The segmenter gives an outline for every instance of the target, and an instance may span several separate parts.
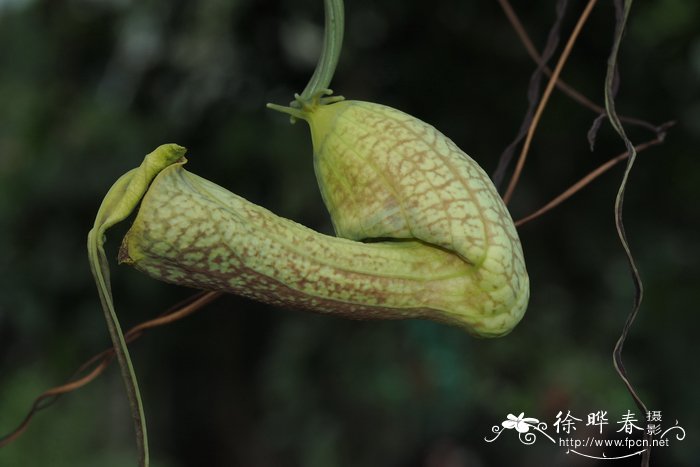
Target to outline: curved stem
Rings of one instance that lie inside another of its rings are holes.
[[[344,33],[344,7],[343,0],[324,0],[325,18],[324,35],[322,51],[314,73],[305,88],[300,95],[301,100],[307,100],[321,91],[328,88],[333,77],[339,58],[341,52]],[[296,100],[292,105],[297,106]]]

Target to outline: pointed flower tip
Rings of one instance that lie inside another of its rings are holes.
[[[172,143],[160,145],[152,152],[146,156],[145,165],[154,168],[156,173],[168,166],[177,162],[184,161],[184,157],[187,150],[185,147]]]
[[[187,150],[186,148],[175,143],[168,143],[160,146],[153,152],[163,151],[166,155],[167,158],[173,161],[179,160],[181,158],[186,154]]]

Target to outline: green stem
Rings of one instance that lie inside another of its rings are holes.
[[[314,72],[307,85],[300,95],[302,101],[308,100],[323,90],[328,89],[336,68],[341,53],[344,33],[344,9],[343,0],[324,0],[325,17],[324,36],[321,55]],[[299,106],[296,100],[291,106]]]

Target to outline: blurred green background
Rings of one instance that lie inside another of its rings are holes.
[[[615,423],[628,409],[639,414],[614,371],[610,353],[632,303],[633,288],[613,223],[613,201],[622,172],[621,165],[550,214],[519,229],[533,286],[527,316],[509,337],[480,341],[456,329],[427,322],[357,322],[264,306],[238,297],[226,297],[186,320],[151,332],[131,347],[148,415],[154,466],[397,466],[406,467],[638,465],[640,460],[598,462],[569,454],[540,437],[534,446],[523,446],[510,431],[490,445],[483,440],[510,412],[552,423],[559,409],[585,419],[588,412],[608,410],[611,425],[607,438],[619,437]],[[332,230],[314,180],[308,129],[264,108],[267,102],[285,103],[307,83],[320,48],[322,8],[321,0],[0,0],[0,434],[15,428],[38,393],[63,381],[88,357],[110,344],[87,261],[84,241],[102,197],[113,181],[161,143],[176,142],[189,148],[190,169],[275,212],[327,233]],[[652,451],[652,466],[700,465],[700,421],[698,350],[700,260],[700,3],[694,0],[651,0],[635,4],[622,50],[618,111],[658,123],[678,119],[665,144],[641,154],[630,181],[625,216],[629,238],[645,284],[645,301],[624,353],[631,379],[650,408],[662,411],[664,427],[678,422],[687,432],[686,440]],[[526,91],[533,66],[495,1],[347,0],[346,44],[332,88],[346,97],[389,104],[434,124],[492,173],[500,153],[514,135],[527,106]],[[97,381],[39,413],[21,439],[0,451],[1,466],[135,466],[135,448],[126,400],[118,372],[113,367]],[[624,149],[607,124],[603,126],[595,152],[589,150],[585,135],[595,115],[556,92],[545,113],[511,209],[516,219],[536,209],[594,167]],[[599,103],[612,35],[614,11],[610,2],[599,2],[562,76]],[[112,287],[124,327],[154,316],[193,292],[153,281],[131,269],[114,266]],[[539,0],[514,5],[539,49],[554,18],[554,2]],[[571,2],[562,33],[567,36],[585,2]],[[111,233],[107,251],[114,257],[124,225]],[[645,130],[628,128],[636,144],[654,136]],[[592,434],[580,425],[577,437]]]

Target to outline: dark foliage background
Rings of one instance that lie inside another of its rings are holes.
[[[114,180],[162,142],[177,142],[189,148],[190,169],[275,212],[327,233],[332,230],[315,183],[308,129],[264,108],[266,102],[287,103],[309,78],[320,46],[322,8],[319,0],[0,0],[0,432],[11,431],[40,391],[64,381],[80,363],[109,343],[86,258],[85,240],[101,198]],[[423,466],[427,467],[597,465],[540,439],[534,446],[522,446],[510,432],[491,445],[483,441],[508,413],[522,413],[552,423],[559,409],[584,419],[589,411],[608,410],[611,425],[607,438],[619,437],[615,420],[634,406],[612,368],[611,351],[632,302],[633,289],[613,222],[613,201],[623,169],[618,167],[561,207],[520,230],[532,281],[532,301],[523,323],[507,338],[479,341],[455,329],[427,322],[355,322],[268,307],[229,296],[184,321],[154,331],[131,347],[147,410],[155,466]],[[700,177],[700,4],[694,0],[650,0],[636,3],[622,50],[618,111],[657,122],[679,120],[663,146],[641,154],[628,191],[625,219],[646,288],[645,303],[625,351],[627,369],[649,407],[662,412],[664,427],[677,422],[687,430],[687,439],[653,451],[653,466],[699,465],[698,340]],[[526,89],[533,66],[495,1],[347,0],[346,44],[333,88],[347,97],[390,104],[437,126],[491,172],[499,155],[515,133],[526,108]],[[22,438],[0,451],[2,466],[122,466],[136,463],[131,423],[119,374],[114,367],[100,379],[39,414]],[[624,149],[606,124],[594,153],[589,151],[585,135],[595,115],[556,93],[547,109],[511,209],[516,219],[534,210],[592,168]],[[601,103],[606,60],[613,33],[613,5],[600,1],[562,77]],[[124,327],[156,315],[192,292],[156,282],[122,266],[113,272],[114,294]],[[514,5],[539,48],[554,17],[554,3],[542,0]],[[584,5],[573,0],[563,28],[567,35]],[[112,233],[107,249],[115,255],[123,226]],[[637,144],[653,135],[631,127],[630,135]],[[592,434],[580,425],[577,437]]]

